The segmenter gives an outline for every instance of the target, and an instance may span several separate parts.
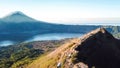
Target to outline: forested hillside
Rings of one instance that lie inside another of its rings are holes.
[[[14,45],[12,45],[4,47],[2,47],[4,46],[0,47],[0,68],[12,68],[25,67],[25,64],[26,66],[29,62],[30,63],[39,56],[43,56],[42,55],[52,51],[57,47],[64,43],[64,42],[68,40],[55,40],[53,41],[39,41],[27,43],[22,43]]]

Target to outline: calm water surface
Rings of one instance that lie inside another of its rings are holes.
[[[80,37],[84,34],[69,33],[51,33],[47,34],[44,34],[36,35],[30,38],[25,38],[27,39],[22,41],[26,42],[36,41],[49,40],[59,40],[67,38],[71,38]],[[11,38],[7,40],[0,41],[0,46],[6,46],[11,45],[19,42],[15,40],[12,40],[11,39]],[[12,39],[14,39],[15,38],[16,40],[16,37],[12,37]],[[21,37],[20,36],[20,38],[21,38]]]

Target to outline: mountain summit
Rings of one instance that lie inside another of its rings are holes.
[[[15,23],[22,22],[36,22],[38,21],[30,17],[19,11],[15,11],[17,12],[12,12],[14,13],[10,14],[7,16],[1,19],[3,22],[17,22]]]
[[[103,28],[99,28],[97,29],[92,31],[84,35],[83,37],[79,38],[72,39],[68,42],[67,42],[63,45],[56,49],[56,50],[45,56],[43,56],[38,59],[34,62],[29,65],[28,68],[120,68],[120,40],[116,39],[108,32]]]

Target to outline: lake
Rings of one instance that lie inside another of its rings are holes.
[[[9,37],[9,34],[5,36],[6,40],[5,38],[4,40],[4,36],[1,36],[2,39],[3,37],[3,41],[1,38],[0,45],[1,46],[6,46],[11,45],[22,42],[28,42],[37,41],[50,40],[59,40],[67,38],[71,38],[80,37],[84,34],[69,33],[51,33],[47,34],[43,34],[32,36],[28,38],[29,37],[25,37],[28,35],[24,36],[26,35],[22,36],[23,35],[15,37],[15,35],[10,35]],[[24,37],[24,40],[20,38]],[[8,35],[8,39],[7,37]]]

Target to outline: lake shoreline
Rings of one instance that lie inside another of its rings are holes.
[[[0,46],[6,46],[18,44],[23,42],[27,42],[40,41],[54,40],[60,40],[69,38],[73,38],[80,37],[84,34],[78,33],[51,33],[47,34],[42,34],[36,35],[30,38],[26,38],[26,40],[21,40],[20,38],[22,37],[19,37],[20,41],[12,40],[9,39],[7,40],[0,41]],[[16,40],[16,37],[12,37],[12,39],[15,38]]]

